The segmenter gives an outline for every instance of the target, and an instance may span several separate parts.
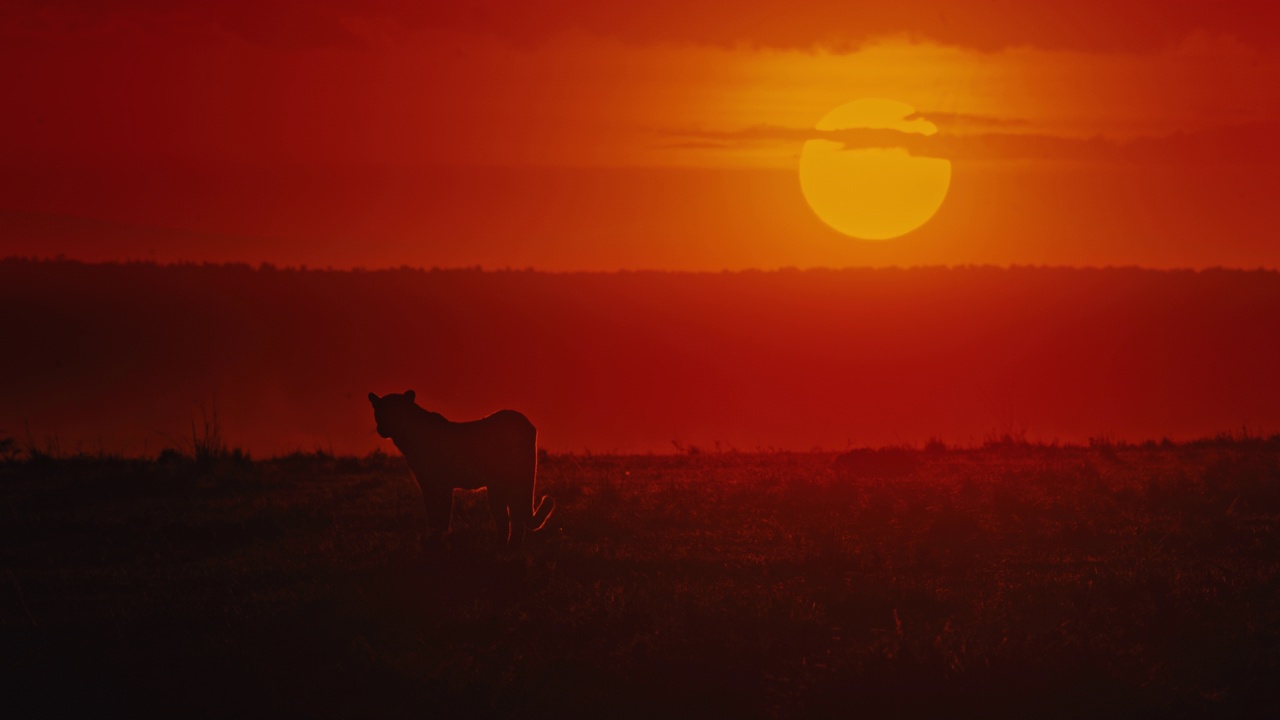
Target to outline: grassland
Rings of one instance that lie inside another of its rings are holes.
[[[458,495],[449,549],[421,549],[421,505],[409,472],[398,457],[334,458],[318,453],[257,462],[239,458],[141,460],[38,456],[0,462],[0,681],[6,717],[46,716],[61,708],[83,715],[462,717],[1276,717],[1280,706],[1280,440],[1241,439],[1180,445],[1048,447],[995,443],[983,448],[825,454],[690,454],[670,456],[550,456],[541,462],[541,487],[559,501],[552,523],[517,556],[498,551],[481,495]]]

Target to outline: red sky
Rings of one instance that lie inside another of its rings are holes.
[[[721,0],[490,2],[9,1],[0,6],[0,61],[6,69],[0,131],[0,254],[103,262],[133,259],[345,268],[535,268],[541,273],[317,273],[10,262],[0,309],[16,350],[0,356],[0,437],[58,437],[66,446],[152,452],[183,434],[200,404],[219,400],[230,436],[259,454],[321,445],[358,453],[374,446],[364,394],[415,388],[425,403],[459,420],[511,405],[530,413],[549,448],[668,450],[671,440],[746,448],[922,442],[935,433],[961,443],[1022,426],[1039,439],[1190,437],[1241,428],[1273,433],[1277,424],[1276,273],[1280,260],[1275,204],[1280,192],[1280,11],[1267,3],[1003,0],[888,2]],[[832,231],[809,206],[800,185],[800,150],[814,140],[949,169],[947,194],[933,219],[898,239],[867,243]],[[885,126],[817,125],[834,109],[860,98],[883,98],[914,107],[913,128],[937,126],[937,134],[908,134]],[[1043,270],[1023,266],[1269,269],[1266,273]],[[784,268],[931,267],[927,269],[794,273]]]
[[[532,267],[551,270],[642,268],[704,270],[798,266],[1018,264],[1172,267],[1279,267],[1280,250],[1272,205],[1280,190],[1275,166],[1280,159],[1280,12],[1270,4],[1191,2],[950,2],[882,3],[671,0],[625,5],[574,0],[532,3],[268,2],[18,2],[0,9],[0,61],[9,67],[0,118],[0,255],[266,262],[340,267],[431,266]],[[849,239],[826,227],[806,205],[797,181],[797,155],[806,135],[830,109],[862,96],[906,101],[941,129],[930,151],[953,162],[951,189],[936,218],[904,238],[879,244]]]

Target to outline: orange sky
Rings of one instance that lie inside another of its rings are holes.
[[[1280,245],[1272,207],[1280,192],[1275,166],[1280,160],[1280,12],[1267,3],[974,1],[885,3],[666,0],[626,6],[581,0],[526,3],[279,2],[275,3],[19,2],[0,9],[0,59],[9,69],[0,137],[0,255],[65,255],[91,260],[130,258],[265,262],[327,266],[468,266],[606,270],[632,268],[713,270],[797,266],[1006,264],[1279,267]],[[878,244],[849,239],[824,226],[806,205],[795,173],[799,148],[815,123],[832,108],[858,97],[885,97],[908,103],[940,127],[928,151],[954,163],[950,194],[935,218],[909,236]]]

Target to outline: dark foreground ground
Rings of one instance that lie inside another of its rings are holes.
[[[836,462],[833,454],[710,454],[661,457],[553,456],[542,461],[541,483],[559,502],[551,523],[519,556],[498,552],[478,496],[458,496],[451,549],[428,553],[419,549],[420,509],[416,488],[399,458],[335,459],[312,455],[256,463],[46,458],[0,463],[0,695],[4,717],[45,716],[68,707],[89,715],[456,717],[1006,717],[1279,716],[1280,694],[1280,443],[1274,439],[1141,447],[1045,448],[1010,445],[982,449],[863,453]]]

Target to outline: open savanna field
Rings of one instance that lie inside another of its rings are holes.
[[[422,504],[410,472],[397,455],[337,459],[321,453],[258,461],[226,455],[195,460],[168,452],[159,461],[31,454],[0,463],[0,687],[5,717],[46,716],[71,708],[81,715],[456,717],[1276,717],[1280,697],[1280,439],[1235,438],[1197,443],[1063,447],[994,442],[983,447],[820,453],[687,453],[667,456],[550,455],[540,461],[540,489],[558,500],[551,522],[516,555],[499,549],[481,494],[458,494],[448,548],[422,549]]]

